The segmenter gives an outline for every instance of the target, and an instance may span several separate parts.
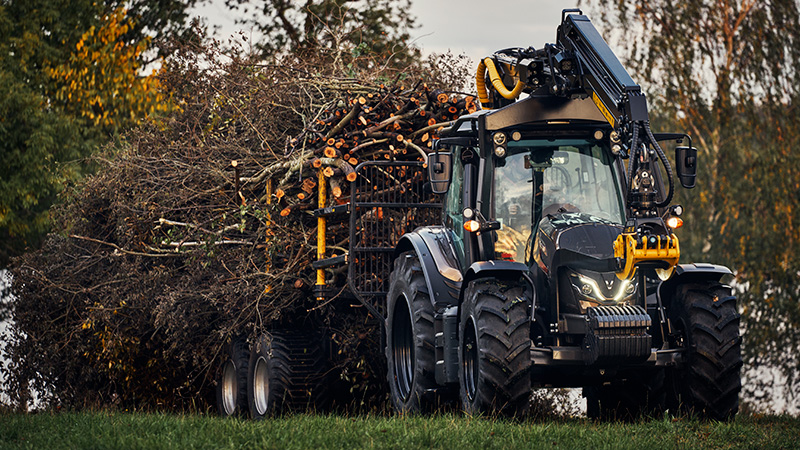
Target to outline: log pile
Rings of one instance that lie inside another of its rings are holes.
[[[28,387],[39,387],[55,403],[72,406],[120,406],[176,409],[211,405],[216,362],[225,341],[238,334],[253,338],[265,330],[302,324],[310,329],[326,329],[337,359],[337,375],[359,399],[381,399],[383,379],[377,320],[349,301],[318,302],[313,295],[317,223],[311,212],[318,207],[318,182],[326,182],[327,206],[345,202],[357,177],[354,167],[368,160],[423,160],[439,130],[460,115],[476,110],[475,98],[451,92],[424,67],[392,71],[322,52],[316,60],[289,60],[276,65],[223,54],[214,48],[201,51],[183,49],[167,62],[162,81],[176,107],[170,116],[141,125],[97,159],[98,173],[72,189],[53,214],[57,228],[42,248],[15,261],[14,338],[5,346],[11,357],[9,390],[14,401],[24,402]],[[346,247],[346,223],[329,223],[328,248],[334,254]],[[340,76],[353,68],[364,67],[353,77]]]
[[[343,92],[335,107],[322,109],[317,114],[312,125],[294,137],[287,139],[284,152],[285,158],[264,169],[254,177],[244,179],[245,182],[260,182],[277,179],[278,187],[274,194],[279,201],[285,196],[296,197],[298,201],[286,200],[287,205],[280,213],[286,217],[293,210],[309,209],[301,205],[312,198],[317,181],[308,177],[301,182],[293,182],[292,176],[296,174],[302,179],[302,171],[309,169],[321,169],[330,187],[329,191],[335,199],[341,199],[348,191],[347,186],[356,179],[355,166],[364,161],[375,160],[425,161],[438,131],[463,114],[474,112],[477,108],[473,96],[452,95],[440,90],[431,89],[426,83],[418,82],[412,88],[401,85],[387,86],[383,84],[375,86],[365,86]]]

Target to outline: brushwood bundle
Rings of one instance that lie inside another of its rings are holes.
[[[313,58],[297,58],[277,64],[266,64],[212,50],[200,52],[183,49],[168,61],[161,81],[172,97],[174,112],[130,132],[122,141],[108,147],[96,174],[72,189],[52,215],[57,228],[41,249],[17,259],[14,270],[13,337],[5,346],[11,358],[7,390],[18,405],[28,403],[31,387],[53,403],[74,407],[115,405],[172,409],[212,404],[214,370],[224,342],[237,335],[252,338],[265,329],[307,322],[326,327],[336,359],[333,378],[362,400],[383,391],[377,320],[360,305],[342,299],[320,302],[314,297],[317,221],[311,212],[319,206],[320,183],[324,184],[328,207],[347,201],[360,162],[375,160],[424,161],[439,130],[460,115],[476,109],[474,97],[448,91],[439,78],[422,67],[400,71],[381,68],[373,61],[340,59],[343,54],[320,52]],[[337,255],[347,238],[347,223],[329,222],[327,256]],[[344,275],[331,272],[330,280]]]

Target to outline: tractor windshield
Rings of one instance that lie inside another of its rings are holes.
[[[496,166],[494,178],[495,182],[494,200],[495,216],[502,224],[495,248],[500,258],[524,262],[532,233],[544,217],[552,218],[569,212],[571,220],[624,224],[624,210],[620,187],[609,151],[605,143],[592,140],[576,139],[541,139],[513,141],[508,143],[508,156]]]

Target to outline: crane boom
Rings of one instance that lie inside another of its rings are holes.
[[[613,52],[586,16],[569,14],[565,16],[558,32],[558,41],[563,47],[564,51],[577,60],[578,78],[583,81],[583,90],[591,92],[592,98],[612,125],[616,127],[616,122],[623,117],[634,123],[648,121],[648,116],[646,98],[639,85],[635,83]]]

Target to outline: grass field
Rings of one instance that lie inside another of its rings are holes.
[[[255,448],[259,449],[388,448],[448,448],[505,449],[510,448],[627,449],[695,449],[714,448],[785,449],[800,448],[800,419],[787,417],[740,417],[732,423],[705,423],[682,419],[663,419],[632,424],[614,423],[596,423],[580,419],[556,422],[521,422],[470,418],[457,415],[442,415],[431,417],[352,417],[329,415],[299,415],[272,419],[262,422],[223,419],[211,416],[126,413],[43,413],[28,415],[0,414],[0,449],[94,449]]]

